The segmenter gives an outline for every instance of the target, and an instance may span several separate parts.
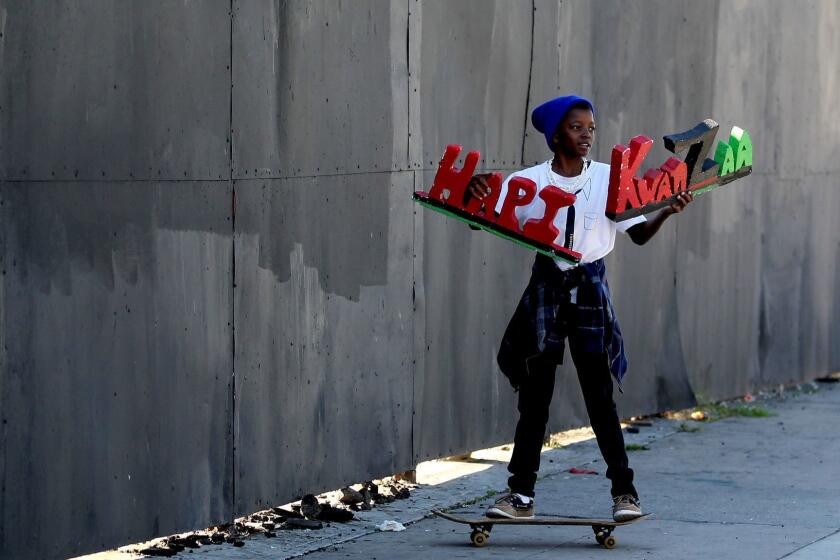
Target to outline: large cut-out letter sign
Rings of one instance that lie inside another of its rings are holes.
[[[707,157],[719,127],[713,119],[707,119],[686,132],[664,136],[665,148],[676,154],[684,153],[683,160],[671,156],[659,169],[650,169],[641,177],[636,176],[642,162],[652,147],[653,141],[642,134],[631,139],[629,147],[619,144],[613,148],[611,156],[609,191],[606,213],[612,220],[619,221],[650,212],[671,204],[679,193],[687,190],[699,195],[748,175],[752,170],[752,145],[749,133],[738,127],[733,127],[728,142],[720,141],[712,159]]]
[[[650,212],[673,203],[679,193],[687,190],[699,195],[748,175],[752,170],[752,145],[749,134],[739,127],[733,127],[728,142],[719,142],[713,158],[707,158],[719,127],[713,119],[708,119],[686,132],[664,136],[665,148],[676,154],[684,154],[682,159],[671,157],[657,169],[649,169],[640,177],[636,177],[643,161],[653,146],[653,140],[642,135],[632,138],[628,146],[617,145],[612,149],[606,215],[616,222]],[[414,193],[413,198],[422,205],[554,258],[573,263],[580,263],[580,254],[557,243],[559,231],[553,224],[560,209],[574,204],[575,196],[555,186],[547,186],[537,194],[535,182],[518,177],[511,180],[499,214],[495,213],[503,180],[499,173],[492,173],[488,181],[490,193],[483,201],[468,195],[467,186],[481,157],[478,151],[467,153],[462,169],[455,168],[455,163],[462,149],[459,145],[448,145],[441,160],[431,189],[428,193],[420,191]],[[536,195],[545,202],[546,210],[541,218],[528,220],[521,228],[515,214],[515,208],[531,203]]]
[[[547,186],[540,191],[538,196],[545,202],[546,210],[542,218],[528,220],[521,229],[515,214],[516,207],[530,204],[536,196],[536,184],[528,179],[516,177],[510,181],[500,214],[494,213],[501,192],[502,178],[499,173],[492,173],[488,181],[490,193],[483,201],[468,195],[466,188],[480,158],[479,152],[473,150],[466,155],[463,168],[457,170],[455,163],[462,149],[459,145],[448,145],[440,162],[431,190],[427,193],[420,191],[414,193],[413,198],[422,205],[554,258],[558,258],[571,263],[579,263],[582,255],[555,243],[560,231],[553,224],[559,209],[574,204],[575,196],[554,186]]]

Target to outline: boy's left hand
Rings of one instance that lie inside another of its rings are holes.
[[[681,213],[686,207],[686,206],[694,200],[693,194],[688,191],[683,191],[677,195],[676,199],[669,207],[672,214]]]

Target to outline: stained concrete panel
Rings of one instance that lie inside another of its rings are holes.
[[[124,3],[117,0],[91,0],[69,3],[35,0],[24,2],[0,1],[0,176],[9,179],[83,179],[87,180],[168,179],[218,179],[228,177],[230,80],[229,1],[183,2],[175,0]]]
[[[153,183],[5,183],[0,184],[0,340],[0,409],[2,413],[2,524],[0,558],[60,558],[202,526],[229,518],[232,509],[231,414],[231,238],[228,218],[230,193],[227,182],[172,185]]]
[[[789,80],[780,71],[782,44],[777,39],[768,41],[768,37],[779,37],[786,32],[785,20],[780,19],[778,9],[782,3],[774,2],[756,3],[739,1],[728,1],[719,11],[714,53],[715,85],[713,96],[713,117],[721,124],[718,140],[728,138],[732,126],[737,125],[748,131],[753,141],[754,164],[757,173],[778,174],[781,151],[799,152],[801,146],[795,146],[780,134],[787,119],[774,117],[782,114],[780,90]]]
[[[778,111],[768,115],[767,120],[779,119],[776,149],[779,175],[784,178],[797,178],[808,172],[835,173],[840,171],[840,163],[836,157],[838,140],[836,123],[840,122],[840,109],[836,102],[840,87],[838,83],[836,53],[840,48],[840,38],[836,32],[837,22],[840,18],[840,6],[830,1],[810,0],[795,5],[777,0],[760,6],[769,11],[779,27],[778,40],[777,78],[772,83]],[[778,79],[778,68],[784,69],[784,79]],[[795,26],[780,23],[796,21]]]
[[[808,239],[805,260],[806,274],[799,323],[802,340],[799,366],[800,374],[806,378],[821,377],[826,373],[840,370],[837,347],[840,340],[840,330],[835,319],[840,308],[840,293],[837,289],[837,278],[840,273],[840,237],[833,220],[840,210],[840,194],[835,187],[840,181],[840,172],[832,175],[811,177],[802,182],[802,186],[809,194],[809,203],[804,209],[807,225],[802,234]],[[785,325],[778,325],[780,331],[785,329]]]
[[[240,178],[305,176],[370,172],[406,168],[408,164],[407,3],[371,0],[350,3],[235,0],[234,5],[233,34],[233,83],[234,176]]]
[[[637,134],[645,134],[655,139],[655,147],[649,156],[649,161],[664,161],[665,151],[661,144],[662,135],[686,129],[709,116],[714,88],[714,56],[717,3],[680,0],[636,3],[567,1],[562,3],[536,1],[534,59],[529,106],[531,110],[545,100],[570,93],[577,93],[591,98],[596,108],[597,133],[592,157],[599,161],[609,161],[610,150],[616,143],[624,143]],[[525,142],[524,160],[530,164],[550,157],[543,136],[529,125]]]
[[[534,5],[533,55],[530,63],[531,75],[527,101],[527,118],[523,134],[523,165],[528,166],[547,160],[551,155],[543,134],[536,130],[531,123],[530,117],[533,110],[542,103],[557,96],[575,94],[590,98],[594,97],[592,86],[591,54],[588,49],[589,41],[586,37],[578,37],[573,30],[587,30],[587,34],[592,28],[592,11],[586,3],[558,2],[550,0],[535,0]],[[597,108],[598,100],[592,99]],[[584,44],[577,45],[571,42]]]
[[[758,214],[760,241],[757,288],[758,342],[756,357],[760,372],[753,384],[763,386],[793,381],[792,374],[808,377],[837,369],[837,331],[831,319],[840,305],[836,295],[837,229],[832,224],[840,203],[832,186],[838,182],[834,154],[840,148],[833,105],[825,99],[832,97],[835,85],[825,67],[835,38],[826,31],[837,18],[835,5],[810,1],[793,8],[781,2],[758,4],[735,2],[720,16],[716,67],[726,69],[718,72],[714,110],[751,131],[754,145],[754,166],[763,172],[745,182],[740,204],[723,220],[735,223]],[[793,34],[779,14],[783,12],[797,18],[802,32]],[[794,64],[795,47],[805,39],[809,44]],[[767,41],[768,36],[780,37],[778,41]]]
[[[488,168],[516,168],[520,163],[530,68],[533,3],[527,0],[505,1],[472,0],[461,2],[425,1],[416,8],[420,10],[420,61],[415,63],[419,66],[419,107],[413,109],[421,111],[422,167],[435,167],[447,144],[461,144],[467,150],[479,150],[484,158],[480,166]]]
[[[760,187],[758,177],[747,177],[741,181],[699,198],[684,214],[676,218],[677,244],[675,287],[678,315],[676,323],[692,386],[699,399],[705,401],[745,394],[759,383],[761,365],[759,361],[759,339],[762,326],[760,312],[762,253],[762,211],[761,198],[755,196],[755,189]]]
[[[236,255],[236,479],[236,513],[245,513],[346,484],[405,471],[414,465],[411,454],[413,422],[412,303],[412,172],[282,180],[237,180]]]
[[[508,321],[527,283],[533,253],[487,233],[472,231],[463,223],[424,209],[418,209],[417,221],[421,222],[416,253],[415,282],[424,289],[423,315],[415,332],[423,367],[418,369],[415,391],[415,415],[418,439],[415,452],[418,460],[444,455],[450,455],[511,440],[515,418],[515,395],[496,365],[498,345]],[[426,172],[421,184],[430,185],[434,173]]]
[[[830,225],[840,206],[834,185],[837,179],[836,175],[823,176],[815,175],[792,181],[765,179],[764,206],[762,236],[762,264],[760,292],[760,339],[761,381],[766,385],[794,381],[793,375],[802,376],[809,372],[814,376],[837,369],[837,361],[830,356],[837,340],[832,318],[838,299],[835,283],[831,279],[835,276],[838,250],[836,229]]]

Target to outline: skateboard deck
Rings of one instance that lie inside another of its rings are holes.
[[[595,534],[596,541],[606,548],[614,548],[617,544],[617,540],[612,534],[615,527],[632,524],[653,517],[652,512],[628,521],[618,522],[608,519],[601,519],[553,515],[542,515],[524,519],[494,518],[479,516],[470,517],[451,514],[436,510],[432,510],[433,514],[453,522],[469,525],[472,530],[470,538],[473,545],[479,547],[486,545],[493,525],[554,525],[577,526],[590,526]]]

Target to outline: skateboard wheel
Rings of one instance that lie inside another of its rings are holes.
[[[612,536],[607,536],[603,541],[603,546],[608,549],[612,549],[616,547],[617,543],[617,539],[616,538]]]
[[[488,538],[487,533],[477,530],[473,530],[470,537],[472,544],[477,547],[482,547],[486,545]]]

